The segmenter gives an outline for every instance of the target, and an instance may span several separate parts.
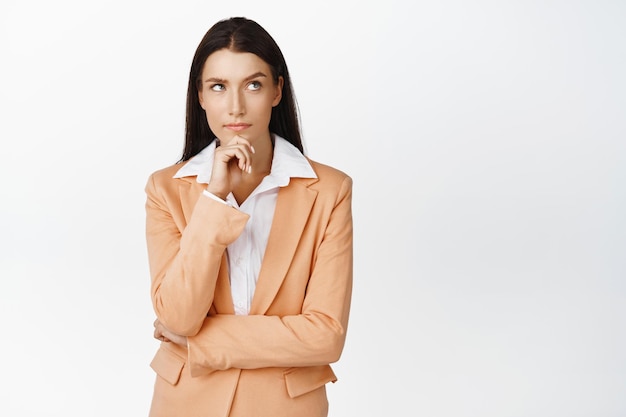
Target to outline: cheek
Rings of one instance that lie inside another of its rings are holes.
[[[219,104],[220,103],[213,100],[207,100],[205,99],[202,106],[206,114],[208,119],[215,118],[215,116],[220,114],[221,112],[221,108]]]
[[[216,117],[215,111],[211,111],[212,110],[208,109],[205,110],[207,122],[211,128],[212,129],[213,129],[217,128],[220,124],[218,118],[219,117]]]
[[[200,97],[200,104],[202,108],[206,111],[211,106],[211,102],[208,98],[206,94],[201,94]]]
[[[211,129],[213,129],[218,125],[216,125],[219,113],[217,106],[215,104],[205,100],[202,107],[206,115],[206,119]]]
[[[259,100],[255,103],[255,109],[257,114],[265,118],[269,117],[271,114],[273,106],[273,100],[271,97],[267,96]]]

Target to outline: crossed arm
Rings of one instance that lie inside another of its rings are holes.
[[[332,211],[326,220],[322,237],[316,242],[310,242],[310,249],[304,242],[298,250],[299,262],[294,262],[290,274],[303,280],[302,293],[284,294],[295,299],[300,299],[299,310],[283,315],[263,315],[237,316],[229,314],[207,315],[213,301],[220,264],[227,245],[236,239],[248,218],[237,210],[201,196],[187,227],[181,232],[174,221],[167,203],[158,193],[154,184],[148,184],[147,232],[152,281],[152,296],[156,314],[154,338],[187,347],[192,376],[233,367],[245,369],[273,366],[311,366],[331,363],[339,359],[345,340],[352,286],[352,245],[351,180],[346,177],[337,195]]]

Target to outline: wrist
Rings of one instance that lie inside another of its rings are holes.
[[[227,195],[228,197],[228,192],[225,192],[221,190],[215,190],[211,189],[210,184],[206,189],[207,192],[220,199],[226,201]]]

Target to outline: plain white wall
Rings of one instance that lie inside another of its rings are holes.
[[[289,1],[37,1],[0,4],[0,323],[0,416],[146,416],[154,377],[148,365],[159,343],[152,339],[152,320],[144,233],[144,183],[151,172],[178,160],[182,147],[185,92],[190,61],[201,36],[218,19],[240,14],[258,21],[275,37],[288,61],[302,115],[306,149],[311,157],[347,171],[354,179],[355,283],[351,322],[344,355],[335,367],[340,382],[328,386],[332,417],[405,415],[434,417],[617,416],[626,415],[626,121],[626,4],[618,1],[319,1],[304,3]]]

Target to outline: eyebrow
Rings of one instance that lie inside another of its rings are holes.
[[[248,76],[244,79],[244,81],[248,81],[257,78],[263,77],[267,77],[267,75],[262,72],[257,72],[253,74]],[[205,83],[213,82],[216,83],[225,83],[227,80],[221,78],[215,77],[211,77],[204,80]]]

